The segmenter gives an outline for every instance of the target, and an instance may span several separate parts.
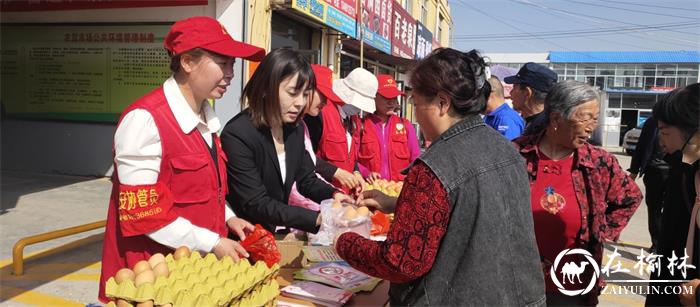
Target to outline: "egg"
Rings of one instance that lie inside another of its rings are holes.
[[[357,216],[357,211],[353,208],[350,206],[347,206],[343,215],[343,218],[347,220],[351,220],[356,218]]]
[[[153,255],[152,255],[148,261],[151,267],[151,268],[155,268],[159,263],[165,262],[165,258],[162,253],[157,253]]]
[[[117,307],[132,307],[133,305],[127,301],[122,299],[117,299],[116,304]]]
[[[147,283],[151,283],[155,281],[155,276],[153,271],[149,270],[147,270],[137,275],[134,282],[135,286],[138,287],[143,284]]]
[[[151,300],[149,300],[141,303],[137,303],[136,306],[137,307],[152,307],[154,306],[154,302]]]
[[[119,284],[127,280],[134,280],[136,274],[131,270],[127,268],[122,268],[124,269],[121,269],[116,273],[114,277],[116,282]]]
[[[357,215],[361,216],[365,216],[369,215],[369,209],[363,205],[356,210],[357,214]]]
[[[148,270],[151,270],[151,267],[148,261],[144,260],[141,260],[135,264],[133,268],[133,272],[138,276],[141,273]]]
[[[339,209],[342,208],[342,204],[338,201],[334,201],[332,204],[331,208],[335,209]]]
[[[156,265],[153,269],[154,274],[156,278],[159,277],[163,276],[164,277],[168,277],[169,275],[169,270],[167,264],[163,262]]]
[[[185,246],[181,246],[175,250],[173,254],[173,258],[176,260],[178,260],[183,257],[189,257],[191,253],[189,248]]]

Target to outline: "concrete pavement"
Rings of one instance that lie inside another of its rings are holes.
[[[105,218],[111,184],[107,178],[93,178],[40,174],[32,174],[3,171],[1,175],[2,201],[0,208],[0,306],[26,306],[30,305],[51,306],[57,305],[80,306],[97,302],[96,296],[99,276],[102,236],[102,229],[27,247],[24,254],[29,256],[25,266],[25,276],[12,276],[11,253],[13,244],[22,237],[101,220]],[[651,246],[647,226],[646,208],[643,203],[622,234],[620,244],[608,245],[606,254],[611,253],[616,245],[623,258],[623,266],[631,270],[630,275],[638,276],[633,268],[640,248]],[[600,306],[641,306],[644,302],[644,296],[628,295],[602,295]],[[629,165],[629,157],[617,154],[619,161],[625,170]],[[617,279],[630,279],[634,276],[612,276]],[[611,149],[612,152],[621,153],[620,149]],[[638,185],[643,189],[643,185],[639,179]]]

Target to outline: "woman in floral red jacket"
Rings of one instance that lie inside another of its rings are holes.
[[[531,186],[531,201],[537,242],[545,276],[548,306],[567,305],[596,305],[600,287],[605,284],[602,279],[593,280],[594,269],[586,259],[585,251],[599,264],[602,260],[603,244],[608,241],[616,241],[642,200],[639,188],[623,170],[614,156],[601,148],[589,144],[588,140],[597,125],[600,99],[597,91],[587,84],[573,81],[564,81],[555,85],[549,93],[545,102],[545,114],[548,124],[538,133],[518,138],[513,142],[521,155],[525,158]],[[571,253],[572,249],[584,249],[584,254]],[[576,274],[577,278],[569,279]]]

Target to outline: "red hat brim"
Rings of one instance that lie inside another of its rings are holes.
[[[222,55],[239,58],[257,62],[261,61],[265,56],[265,50],[256,46],[236,41],[232,39],[225,39],[220,41],[201,46],[199,47]]]
[[[342,99],[341,99],[333,92],[332,88],[325,86],[321,85],[317,85],[317,89],[326,97],[326,99],[339,103],[343,103]]]
[[[405,93],[399,90],[395,87],[386,87],[378,90],[378,94],[379,94],[385,98],[390,99],[397,98],[395,97],[401,96],[405,96]]]

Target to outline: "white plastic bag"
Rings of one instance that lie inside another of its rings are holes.
[[[351,207],[355,210],[354,206],[345,204],[342,208],[332,208],[333,199],[328,199],[320,202],[321,222],[321,226],[319,232],[315,235],[309,237],[310,243],[314,245],[323,245],[327,246],[332,245],[335,236],[350,231],[357,233],[368,239],[371,227],[371,218],[367,215],[358,215],[352,219],[348,219],[347,212],[347,207]]]

